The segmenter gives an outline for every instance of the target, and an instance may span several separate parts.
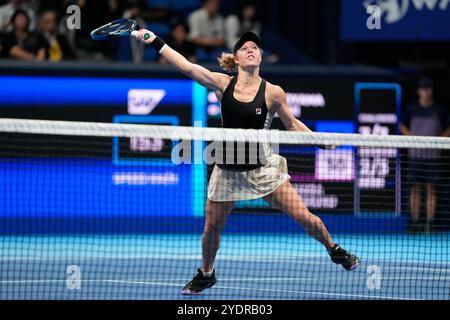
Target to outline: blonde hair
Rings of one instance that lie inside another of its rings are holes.
[[[224,51],[218,59],[219,64],[221,68],[228,72],[236,72],[237,70],[237,65],[235,55],[232,53],[226,53]]]

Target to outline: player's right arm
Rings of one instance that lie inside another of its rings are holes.
[[[186,58],[166,44],[165,44],[161,52],[161,56],[181,72],[202,85],[211,90],[223,92],[227,86],[230,80],[229,76],[222,73],[212,72],[200,65],[189,62]],[[147,30],[141,29],[136,37],[137,39],[142,41],[147,44],[151,44],[156,38],[154,34]],[[145,40],[143,38],[145,33],[149,33],[151,35],[149,39]]]

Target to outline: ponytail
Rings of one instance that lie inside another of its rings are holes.
[[[226,71],[231,72],[236,72],[237,70],[237,63],[236,63],[234,54],[230,53],[222,53],[218,60],[220,67]]]

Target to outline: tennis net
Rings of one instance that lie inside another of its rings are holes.
[[[324,133],[303,133],[269,130],[252,130],[10,119],[0,119],[0,299],[185,299],[179,292],[201,266],[202,242],[209,182],[212,175],[216,187],[209,189],[210,196],[217,201],[237,197],[246,198],[235,202],[222,233],[221,243],[214,265],[219,282],[199,297],[208,299],[450,299],[450,202],[447,195],[450,185],[450,139],[435,137],[411,137]],[[334,241],[361,259],[360,267],[350,272],[332,262],[325,248],[304,229],[317,230],[302,219],[306,211],[296,196],[301,196],[308,209],[322,220]],[[261,166],[247,171],[237,168],[214,169],[214,163],[229,164],[226,159]],[[285,190],[265,199],[285,211],[273,208],[260,197],[271,193],[260,184],[283,189],[288,179],[294,191]],[[220,230],[220,223],[211,224],[210,232]],[[283,158],[288,161],[285,173]]]

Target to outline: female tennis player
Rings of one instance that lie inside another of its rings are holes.
[[[358,268],[360,260],[354,255],[345,250],[333,241],[321,219],[310,212],[302,199],[289,181],[286,159],[274,153],[268,148],[264,148],[265,161],[260,160],[251,165],[216,164],[209,182],[206,209],[206,220],[202,240],[202,265],[197,274],[182,290],[182,294],[198,294],[216,283],[214,263],[220,240],[221,233],[235,201],[262,198],[272,206],[285,212],[304,228],[309,235],[321,243],[327,250],[333,262],[341,265],[347,270]],[[286,95],[282,88],[272,84],[261,78],[259,74],[262,57],[261,42],[258,36],[251,32],[244,33],[235,44],[233,53],[225,53],[218,59],[221,67],[227,71],[234,71],[238,73],[233,78],[223,73],[212,72],[199,65],[190,62],[148,30],[144,29],[135,34],[136,38],[153,47],[171,64],[183,73],[207,88],[214,91],[221,102],[222,122],[224,128],[269,129],[275,113],[279,115],[287,130],[307,132],[312,131],[293,116],[288,106]]]

